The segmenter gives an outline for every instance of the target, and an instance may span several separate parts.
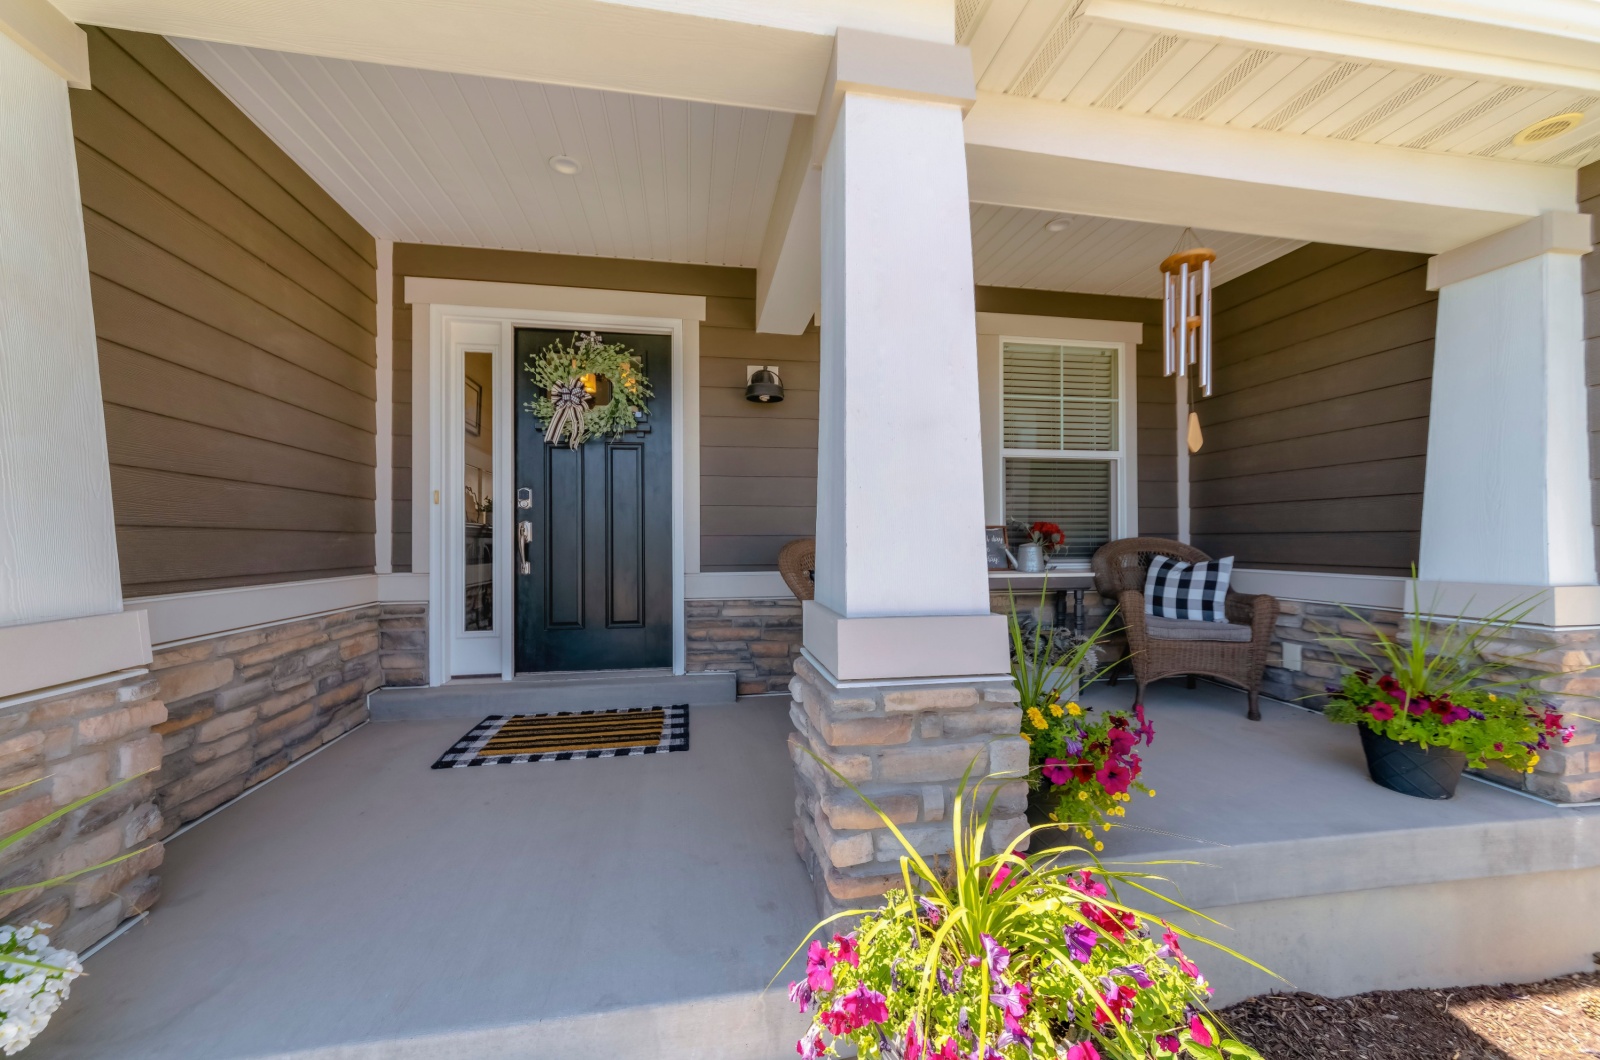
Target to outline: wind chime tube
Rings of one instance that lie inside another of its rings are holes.
[[[1211,396],[1213,367],[1211,262],[1206,260],[1202,265],[1201,278],[1200,343],[1200,376],[1202,389],[1205,396]]]
[[[1187,375],[1187,366],[1188,327],[1187,327],[1190,279],[1189,267],[1186,261],[1180,268],[1178,287],[1179,301],[1175,324],[1175,335],[1177,342],[1177,373],[1181,378]]]
[[[1163,339],[1164,375],[1169,376],[1173,373],[1173,298],[1172,275],[1164,270],[1162,274],[1163,288]]]

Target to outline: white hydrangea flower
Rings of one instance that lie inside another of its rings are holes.
[[[10,926],[0,927],[0,1051],[9,1056],[19,1053],[45,1028],[54,1012],[69,995],[71,982],[82,974],[82,966],[76,952],[50,947],[48,937],[42,933],[49,926],[37,923],[17,929]],[[51,967],[40,968],[6,959],[16,957]]]

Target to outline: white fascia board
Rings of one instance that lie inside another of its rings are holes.
[[[1431,37],[1413,38],[1374,35],[1385,28],[1375,21],[1355,33],[1187,6],[1179,7],[1156,0],[1087,0],[1079,15],[1088,22],[1158,34],[1174,34],[1188,39],[1211,40],[1235,45],[1305,55],[1366,62],[1457,77],[1590,90],[1600,88],[1600,68],[1441,46],[1439,28],[1436,23]]]
[[[744,19],[714,18],[675,10],[735,5],[685,2],[648,7],[597,0],[413,0],[400,5],[386,0],[114,0],[61,0],[60,7],[76,22],[263,49],[444,72],[504,78],[795,113],[815,112],[832,50],[832,35],[781,27],[757,18],[769,5],[750,2]]]
[[[1576,173],[1561,168],[1217,126],[983,93],[964,123],[972,201],[1312,241],[1436,253],[1493,233],[1547,211],[1576,209]]]
[[[923,0],[603,0],[617,5],[723,20],[748,23],[815,34],[832,35],[840,28],[857,29],[941,43],[954,43],[955,33],[954,5]]]
[[[86,89],[91,87],[86,33],[47,0],[0,0],[0,33],[11,38],[50,70],[65,80],[71,88]]]
[[[814,119],[802,116],[795,118],[780,180],[769,219],[757,271],[756,324],[757,332],[797,335],[803,333],[820,306],[820,204],[821,170],[812,164]]]

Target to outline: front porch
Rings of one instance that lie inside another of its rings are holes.
[[[804,1022],[768,979],[812,924],[813,888],[793,847],[793,778],[783,751],[787,703],[759,699],[694,709],[689,752],[624,760],[433,771],[427,767],[465,728],[461,719],[371,723],[168,845],[165,898],[149,917],[96,955],[50,1034],[33,1047],[41,1059],[248,1058],[526,1058],[594,1056],[749,1060],[787,1055]],[[1537,978],[1578,968],[1600,944],[1600,817],[1470,781],[1449,804],[1409,799],[1368,783],[1353,735],[1289,704],[1264,702],[1262,722],[1246,722],[1237,692],[1166,682],[1148,697],[1157,734],[1145,771],[1158,796],[1130,807],[1129,825],[1111,832],[1106,859],[1206,861],[1171,870],[1187,900],[1229,924],[1219,939],[1276,969],[1297,987],[1332,995],[1362,989]],[[1223,1004],[1275,985],[1219,954],[1201,961]],[[1125,706],[1129,688],[1096,687],[1086,700]],[[1568,929],[1549,932],[1551,910],[1561,910]]]

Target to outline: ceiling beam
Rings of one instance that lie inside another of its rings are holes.
[[[965,123],[971,196],[974,201],[1301,240],[1430,253],[1451,249],[1548,211],[1576,209],[1576,175],[1571,169],[1208,125],[982,93]]]
[[[820,168],[812,163],[815,119],[804,116],[795,118],[780,180],[769,219],[757,270],[756,331],[795,335],[803,333],[820,306]]]

